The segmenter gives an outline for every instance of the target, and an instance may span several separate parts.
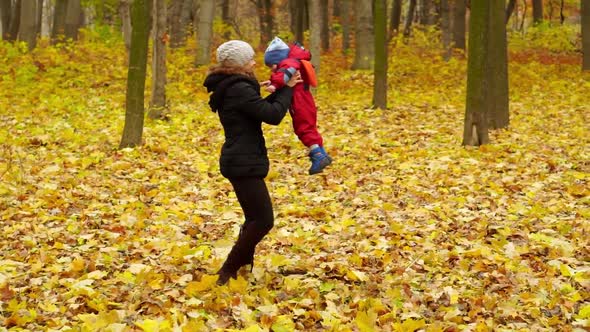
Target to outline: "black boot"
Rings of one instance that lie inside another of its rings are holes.
[[[258,243],[267,234],[270,229],[268,228],[259,227],[254,223],[246,223],[242,228],[239,236],[222,267],[217,273],[219,276],[217,283],[219,285],[224,285],[232,278],[236,279],[238,270],[243,266],[250,264],[253,266],[255,248]]]

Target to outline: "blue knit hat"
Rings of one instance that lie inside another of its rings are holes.
[[[288,57],[290,50],[289,46],[281,39],[279,37],[275,37],[271,42],[267,48],[264,55],[264,61],[266,65],[270,65],[277,64]]]

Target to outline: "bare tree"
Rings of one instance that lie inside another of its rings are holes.
[[[147,61],[150,23],[150,14],[151,0],[134,0],[131,11],[132,27],[131,46],[129,56],[126,103],[125,123],[121,142],[119,148],[135,147],[142,144],[142,137],[144,121],[144,107],[145,85]]]
[[[376,108],[383,109],[387,109],[387,70],[388,66],[387,45],[387,4],[386,0],[374,0],[374,27],[375,31],[374,36],[375,55],[374,78],[373,100],[373,104]]]
[[[273,37],[275,28],[274,17],[275,16],[274,11],[273,2],[270,0],[255,0],[256,7],[258,11],[259,16],[260,36],[260,45],[266,45]]]
[[[322,17],[320,0],[309,0],[309,7],[310,29],[310,50],[312,54],[312,62],[316,70],[319,74],[320,68],[320,58],[321,42],[322,38],[321,31],[322,27],[320,22]]]
[[[374,41],[372,28],[373,24],[372,1],[355,1],[355,58],[351,69],[371,69],[374,57]]]
[[[341,14],[342,36],[342,49],[343,53],[347,52],[350,48],[351,30],[352,22],[352,18],[351,14],[352,10],[352,0],[341,0]]]
[[[129,54],[131,39],[131,23],[130,8],[132,0],[121,0],[119,7],[119,14],[121,18],[122,30],[123,37],[126,49]]]
[[[440,0],[441,14],[441,24],[442,42],[444,51],[443,56],[444,60],[447,61],[451,58],[452,50],[452,45],[451,16],[450,0]]]
[[[466,50],[466,4],[465,0],[454,0],[454,6],[453,21],[452,25],[453,29],[453,47],[456,49]]]
[[[22,0],[22,7],[20,13],[20,25],[18,35],[18,39],[27,43],[29,50],[33,50],[36,46],[37,40],[37,12],[38,0]]]
[[[471,0],[471,16],[470,23],[467,90],[466,106],[463,141],[463,145],[472,145],[476,146],[489,143],[488,129],[508,126],[508,93],[505,14],[504,1]]]
[[[543,1],[541,0],[534,0],[532,1],[533,13],[533,20],[534,24],[538,24],[542,22],[543,20]]]
[[[586,71],[590,71],[590,0],[581,0],[581,9],[582,31],[582,44],[583,60],[583,64],[582,68]]]
[[[10,23],[12,16],[11,17],[12,11],[12,0],[0,0],[0,17],[2,33],[2,39],[7,40],[9,37],[9,31]]]
[[[148,114],[151,119],[165,119],[166,115],[166,95],[165,90],[167,78],[166,77],[167,70],[166,63],[166,43],[168,38],[167,33],[167,10],[165,0],[153,0],[153,25],[152,32],[153,36],[152,79],[152,92],[150,106]]]
[[[411,26],[414,19],[414,17],[416,10],[416,0],[410,0],[409,3],[404,28],[404,32],[403,34],[406,38],[410,36],[411,32]]]
[[[328,1],[320,1],[320,11],[321,17],[320,15],[321,32],[320,30],[321,36],[321,46],[322,50],[327,51],[330,49],[330,35],[331,15],[329,9],[329,5]]]
[[[195,65],[205,65],[210,63],[210,57],[213,27],[213,20],[215,12],[215,0],[202,0],[200,5],[199,18],[199,25],[197,31],[197,41],[198,45],[197,56],[195,60]]]
[[[506,24],[508,23],[513,12],[515,8],[516,4],[516,0],[509,0],[509,1],[506,8],[506,12],[505,16],[506,16],[505,20]]]
[[[403,0],[393,0],[392,5],[391,11],[391,15],[389,29],[388,39],[391,39],[399,30],[400,25],[401,21],[402,1]]]
[[[81,23],[81,17],[82,13],[80,0],[67,0],[67,11],[65,21],[65,34],[66,38],[70,39],[77,40],[78,36],[78,31],[80,27]]]

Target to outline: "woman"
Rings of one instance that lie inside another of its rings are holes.
[[[255,77],[253,70],[254,64],[254,50],[247,42],[236,40],[231,40],[219,46],[217,50],[217,64],[210,69],[204,85],[211,94],[209,104],[212,110],[218,114],[225,133],[225,141],[221,150],[220,163],[221,174],[231,182],[245,217],[245,221],[241,228],[239,236],[222,267],[218,272],[218,284],[222,285],[228,282],[229,278],[236,278],[240,267],[253,263],[256,246],[273,226],[274,218],[271,200],[264,180],[269,170],[269,162],[261,125],[263,122],[277,126],[284,117],[290,106],[292,97],[292,87],[302,81],[299,74],[294,75],[284,88],[277,91],[265,99],[260,96],[260,86]]]

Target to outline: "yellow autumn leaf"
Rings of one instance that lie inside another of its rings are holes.
[[[196,296],[197,294],[210,289],[214,286],[218,278],[218,275],[203,275],[200,281],[189,282],[185,289],[186,294],[190,296]]]

